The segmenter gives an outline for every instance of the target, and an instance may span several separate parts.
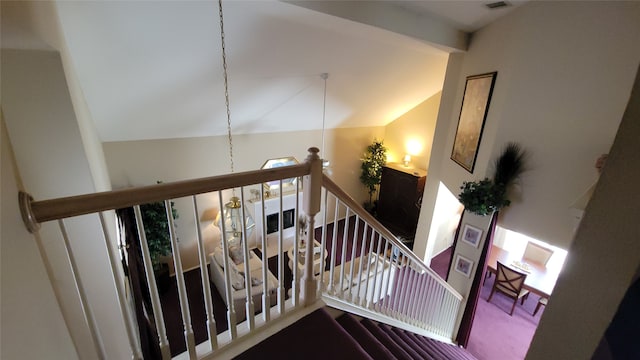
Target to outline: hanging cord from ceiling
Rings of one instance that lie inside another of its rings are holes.
[[[231,124],[231,117],[229,97],[228,82],[228,74],[226,56],[225,38],[224,25],[222,4],[222,0],[218,0],[219,10],[220,30],[221,42],[222,54],[223,70],[224,84],[225,102],[227,118],[227,128],[229,149],[230,161],[230,168],[232,174],[234,171],[233,146]]]
[[[325,143],[325,130],[326,110],[326,106],[327,84],[327,80],[330,74],[326,73],[322,73],[320,76],[324,81],[323,107],[322,124],[322,144],[320,157],[323,159],[323,168],[327,168],[330,163],[328,160],[324,159]]]

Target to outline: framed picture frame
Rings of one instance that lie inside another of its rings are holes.
[[[470,245],[474,247],[474,248],[478,248],[479,244],[481,241],[483,230],[480,229],[468,224],[463,225],[463,229],[461,237],[461,241]]]
[[[470,76],[466,78],[464,94],[452,152],[451,159],[458,164],[471,173],[473,173],[484,126],[488,111],[494,85],[496,80],[497,72],[483,74]]]
[[[470,278],[474,263],[474,262],[460,255],[457,255],[455,261],[455,271],[464,275],[465,277]]]

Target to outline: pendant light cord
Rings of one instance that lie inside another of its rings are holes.
[[[327,73],[323,73],[319,76],[324,80],[324,86],[323,105],[322,126],[322,152],[320,157],[323,158],[324,154],[325,142],[325,128],[326,106],[326,102],[327,84],[327,80],[329,76],[329,74]]]
[[[225,102],[227,118],[227,128],[229,149],[230,161],[230,168],[232,174],[234,171],[233,146],[231,124],[231,117],[229,97],[228,82],[228,76],[226,56],[225,38],[222,3],[222,0],[218,0],[219,10],[220,30],[221,42],[222,54],[223,70],[224,84]]]

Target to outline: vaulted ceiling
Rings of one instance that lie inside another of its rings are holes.
[[[471,1],[457,2],[444,1],[324,2],[228,1],[223,3],[231,117],[234,134],[275,132],[320,129],[324,121],[327,128],[385,125],[441,90],[449,51],[459,51],[429,34],[450,32],[465,35],[508,11],[490,12],[481,2]],[[73,2],[60,1],[57,5],[61,24],[81,87],[101,141],[113,141],[222,135],[227,131],[218,5],[216,1],[107,1]],[[382,21],[363,10],[374,5],[382,12],[394,15],[393,23]],[[351,14],[313,8],[340,4],[358,10]],[[408,32],[392,24],[402,24],[403,15],[415,25]],[[323,73],[328,73],[325,105]]]

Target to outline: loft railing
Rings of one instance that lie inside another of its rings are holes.
[[[105,217],[112,210],[133,206],[152,309],[162,359],[177,358],[201,359],[228,356],[241,348],[236,346],[259,329],[276,328],[302,308],[314,306],[320,296],[330,305],[447,341],[451,340],[461,297],[427,267],[387,230],[328,178],[323,175],[317,148],[311,148],[305,162],[298,165],[127,189],[41,201],[35,201],[26,193],[20,193],[23,218],[29,230],[36,233],[40,223],[57,220],[66,249],[85,321],[98,358],[108,357],[75,260],[65,222],[75,217],[90,214],[99,218],[116,289],[133,359],[143,358],[134,314],[129,307],[130,300],[116,269],[121,265]],[[171,210],[167,212],[179,309],[166,309],[157,288],[140,209],[141,204],[163,201],[169,210],[173,200],[190,197],[195,217],[198,266],[206,319],[192,319],[189,309],[190,299]],[[215,199],[221,211],[231,196],[239,196],[242,205],[242,218],[253,217],[255,227],[252,232],[244,221],[238,237],[231,240],[224,221],[220,221],[221,238],[213,254],[206,250],[199,222],[201,212],[197,195]],[[164,317],[166,311],[181,312],[186,350],[178,355],[175,343],[168,337]],[[282,186],[282,179],[301,178],[292,193],[266,196],[263,185],[274,181]],[[206,341],[196,345],[192,321],[206,321]],[[239,241],[241,250],[239,264],[228,256],[233,241]],[[215,318],[214,306],[224,306],[225,318]],[[270,232],[268,225],[275,215],[278,231]],[[215,305],[212,299],[215,290],[225,303]],[[292,208],[296,216],[293,222],[284,219]],[[241,274],[238,286],[234,287],[233,274]],[[285,281],[287,269],[291,269],[291,282]],[[216,257],[216,250],[223,256]]]

